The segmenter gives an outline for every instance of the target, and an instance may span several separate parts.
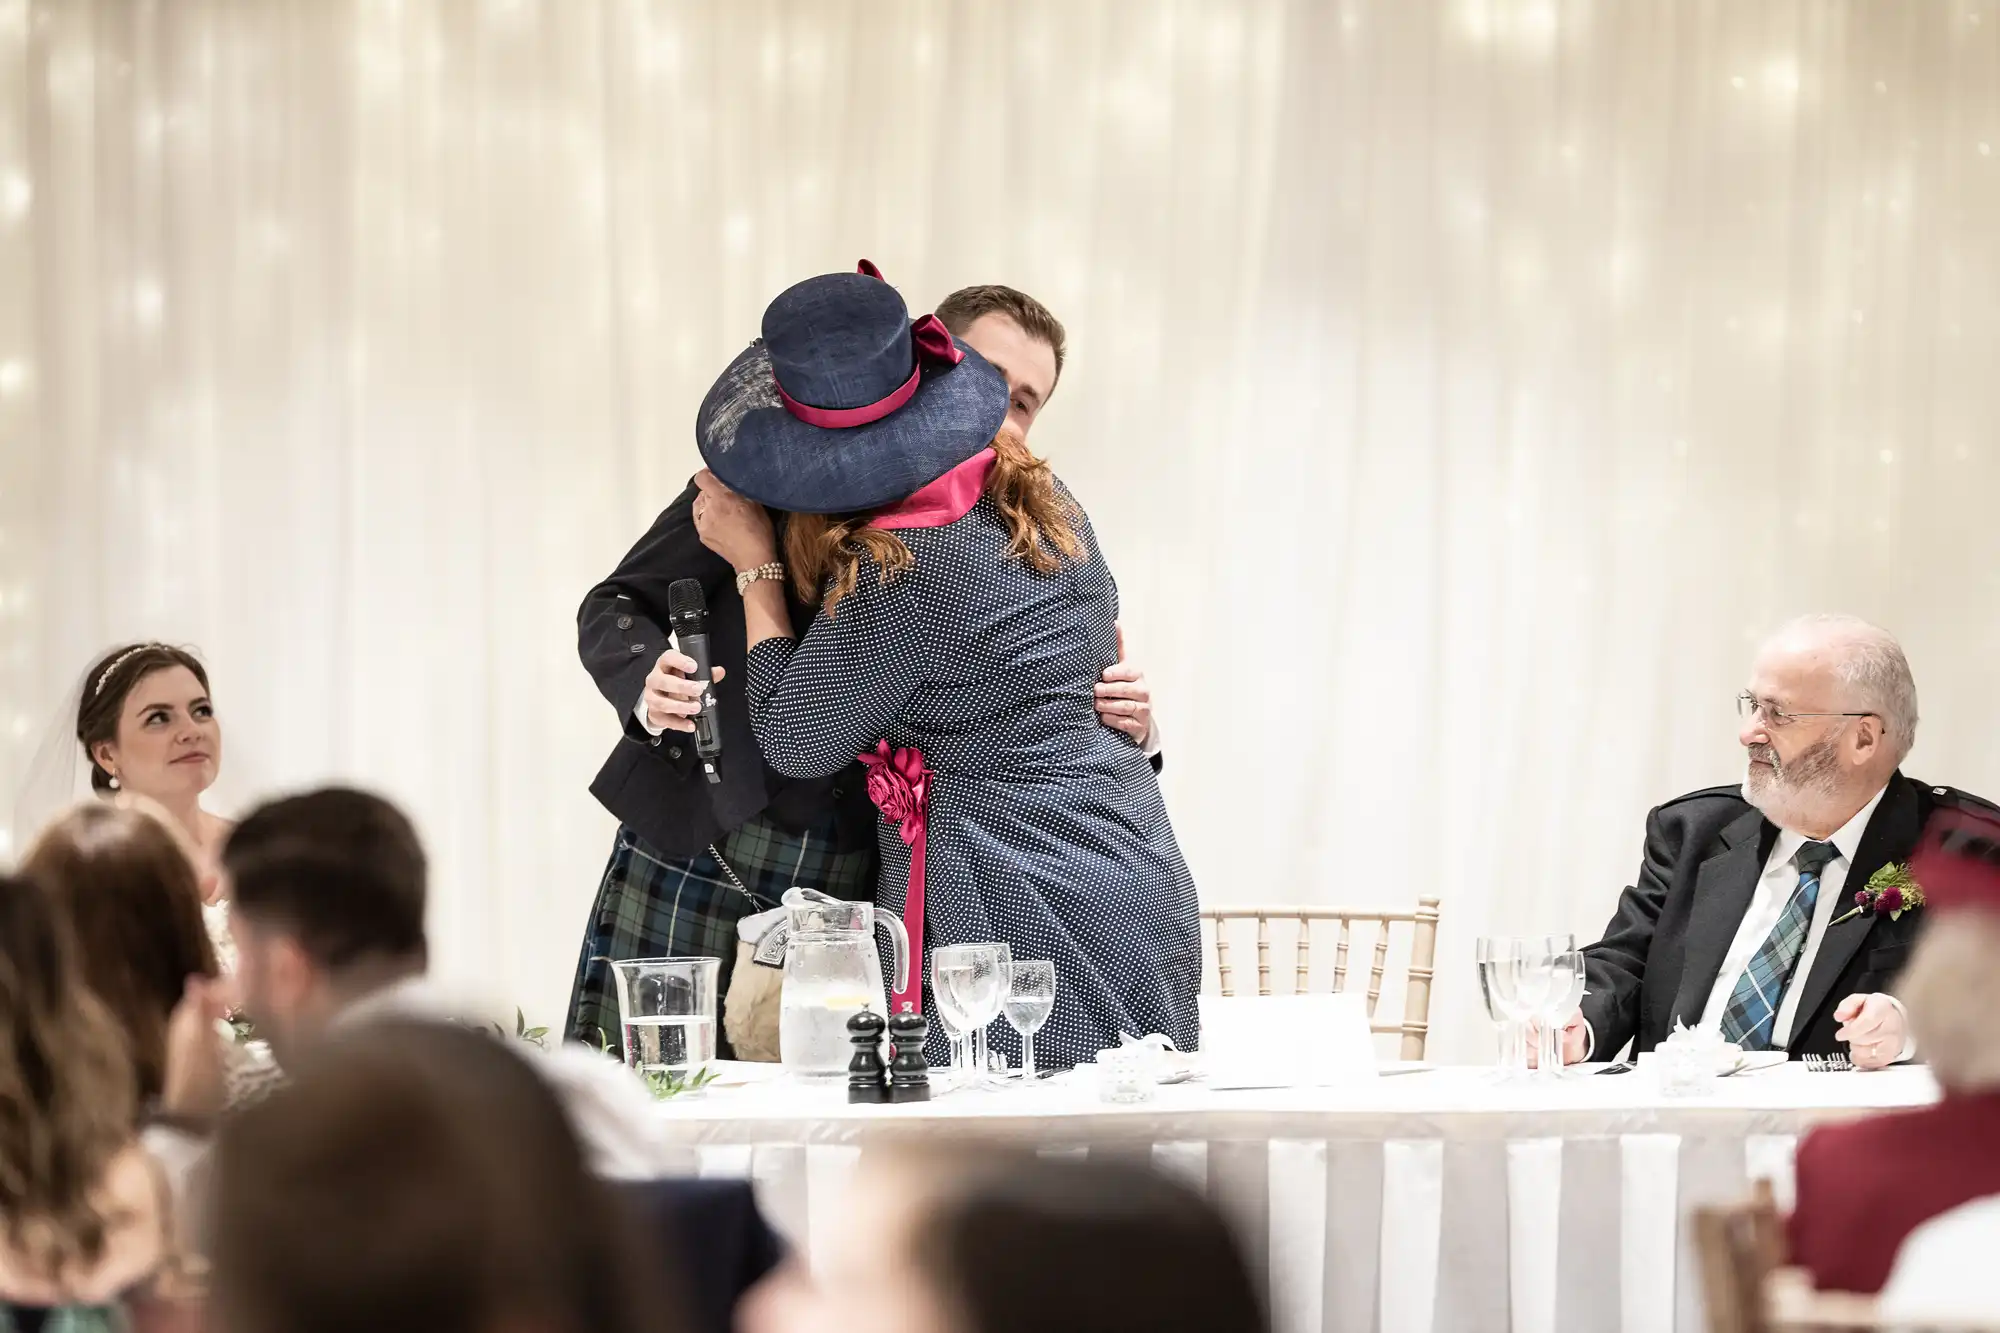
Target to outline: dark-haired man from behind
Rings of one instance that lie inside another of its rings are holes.
[[[427,982],[427,861],[415,829],[401,811],[381,797],[351,789],[329,788],[271,802],[252,812],[232,833],[221,855],[244,1006],[281,1065],[291,1069],[308,1060],[329,1034],[382,1018],[458,1019],[462,1015]],[[598,1173],[627,1178],[659,1175],[665,1154],[650,1096],[628,1070],[600,1052],[572,1045],[541,1052],[517,1042],[562,1099]]]

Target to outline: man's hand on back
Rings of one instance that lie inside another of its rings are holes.
[[[1106,671],[1096,689],[1096,707],[1103,724],[1129,736],[1143,747],[1151,738],[1154,724],[1150,687],[1142,670],[1126,663],[1122,626],[1117,629],[1118,662]]]

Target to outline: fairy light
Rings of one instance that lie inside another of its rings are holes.
[[[27,386],[29,375],[27,364],[17,359],[11,359],[0,364],[0,396],[14,397],[22,393]]]
[[[1789,56],[1771,60],[1763,72],[1763,83],[1768,92],[1781,99],[1789,99],[1796,95],[1800,86],[1800,74],[1797,61]]]
[[[754,234],[754,223],[748,212],[741,210],[734,210],[726,217],[723,228],[723,243],[730,253],[740,255],[749,253]]]
[[[19,172],[9,172],[0,181],[0,213],[10,222],[17,222],[26,217],[32,204],[33,188],[29,180]]]
[[[164,295],[157,283],[149,279],[142,279],[134,284],[132,292],[132,307],[135,318],[141,323],[147,325],[157,325],[162,317],[164,305]]]

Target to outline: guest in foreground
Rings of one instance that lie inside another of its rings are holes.
[[[168,1029],[176,1010],[184,1004],[219,1015],[222,1005],[217,963],[203,920],[195,869],[166,825],[144,811],[91,803],[77,807],[44,830],[23,861],[22,872],[42,886],[65,914],[89,967],[86,982],[121,1028],[135,1071],[141,1106],[157,1106],[168,1091]],[[221,1109],[185,1105],[187,1089],[176,1089],[173,1100],[185,1111]]]
[[[1677,1024],[1710,1026],[1746,1049],[1821,1055],[1850,1054],[1857,1067],[1876,1070],[1915,1054],[1903,1005],[1890,993],[1925,922],[1923,911],[1877,910],[1874,903],[1910,857],[1928,823],[1944,812],[1993,807],[1958,790],[1911,781],[1898,769],[1916,739],[1917,690],[1903,650],[1888,632],[1849,616],[1816,616],[1787,624],[1759,649],[1738,707],[1748,768],[1741,786],[1711,788],[1671,800],[1649,814],[1639,880],[1625,892],[1603,940],[1586,948],[1588,993],[1562,1041],[1565,1062],[1612,1056],[1631,1041],[1641,1053],[1665,1041]]]
[[[210,1309],[215,1333],[499,1333],[509,1330],[560,1330],[564,1333],[679,1333],[674,1277],[646,1260],[622,1202],[590,1173],[576,1135],[551,1089],[492,1037],[444,1025],[385,1022],[328,1044],[292,1084],[227,1125],[216,1147],[212,1203]]]
[[[1928,1220],[2000,1191],[2000,966],[2000,820],[1970,809],[1939,817],[1910,868],[1935,919],[1916,947],[1901,987],[1914,1033],[1943,1095],[1936,1105],[1813,1130],[1800,1144],[1796,1164],[1796,1205],[1788,1225],[1792,1261],[1808,1270],[1820,1288],[1871,1293],[1881,1288],[1906,1236]],[[1989,1263],[2000,1229],[1973,1217],[1927,1239],[1933,1255],[1909,1254],[1913,1268],[1949,1272],[1954,1251],[1965,1261],[1953,1282],[1941,1288],[1906,1278],[1897,1297],[1906,1313],[1948,1315],[1966,1291],[1984,1291],[1987,1313],[2000,1313]],[[1966,1236],[1989,1243],[1977,1254],[1965,1254]]]
[[[781,294],[764,313],[763,336],[725,370],[700,408],[696,434],[709,467],[693,517],[704,542],[745,578],[746,693],[759,748],[773,768],[802,780],[835,775],[862,755],[878,809],[879,903],[902,915],[926,966],[936,945],[1005,941],[1017,958],[1052,959],[1060,982],[1043,1043],[1056,1064],[1076,1064],[1128,1034],[1164,1033],[1188,1050],[1198,1041],[1199,927],[1194,887],[1175,841],[1154,771],[1137,745],[1100,725],[1094,689],[1116,657],[1117,590],[1082,509],[1018,436],[1001,431],[1010,402],[1003,378],[930,316],[913,325],[897,292],[865,265],[862,272],[815,277]],[[751,573],[785,568],[795,597],[820,607],[802,641],[782,582]],[[766,506],[788,511],[783,561]],[[931,1056],[944,1055],[945,1031],[932,1025]],[[901,1009],[919,1001],[915,987],[891,1001]]]
[[[1240,1247],[1213,1207],[1185,1186],[1137,1165],[1099,1160],[1070,1161],[1004,1151],[932,1152],[882,1159],[857,1180],[854,1214],[829,1236],[830,1249],[811,1277],[796,1268],[783,1270],[747,1301],[739,1327],[746,1333],[802,1333],[865,1328],[894,1333],[1258,1333],[1266,1327],[1262,1304]]]
[[[459,1018],[461,1011],[427,983],[427,861],[415,830],[403,813],[377,795],[332,787],[268,803],[245,817],[224,847],[223,864],[240,958],[239,980],[247,1010],[288,1074],[304,1066],[330,1034],[393,1017]],[[522,1042],[512,1042],[557,1089],[600,1171],[615,1176],[655,1175],[662,1149],[650,1097],[632,1073],[599,1051],[571,1045],[540,1053]]]
[[[720,691],[717,700],[724,745],[719,784],[710,786],[686,738],[704,686],[687,678],[695,663],[668,647],[670,584],[688,578],[703,586],[712,659],[740,683],[746,655],[737,571],[701,543],[690,512],[699,491],[692,482],[607,578],[590,592],[578,613],[579,655],[617,716],[623,734],[591,786],[594,796],[621,821],[581,946],[565,1030],[571,1040],[590,1042],[618,1030],[619,1016],[609,961],[649,956],[714,956],[723,960],[719,984],[729,996],[741,918],[773,908],[784,891],[795,884],[853,900],[872,897],[877,875],[874,820],[858,765],[828,777],[798,780],[771,769],[758,751],[741,688]],[[999,368],[1008,383],[1008,422],[1024,436],[1057,386],[1065,359],[1066,334],[1056,316],[1034,298],[1005,286],[980,286],[956,291],[937,307],[939,320]],[[1107,668],[1097,688],[1101,720],[1158,754],[1149,690],[1143,672],[1123,660]],[[727,1004],[718,1045],[723,1056],[775,1059],[775,1036]],[[797,633],[811,624],[814,606],[794,597],[787,606]],[[780,535],[787,516],[778,511],[771,519]]]
[[[89,988],[66,922],[46,891],[23,877],[0,877],[0,1328],[58,1327],[80,1331],[121,1329],[129,1305],[145,1295],[168,1261],[171,1211],[159,1176],[135,1135],[135,1080],[117,1025]]]

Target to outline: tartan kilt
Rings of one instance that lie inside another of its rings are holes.
[[[833,850],[833,819],[799,834],[756,818],[729,834],[719,845],[690,858],[666,858],[628,826],[619,826],[582,944],[565,1027],[565,1038],[595,1046],[619,1041],[621,1022],[610,960],[699,956],[721,959],[717,1005],[727,993],[736,955],[736,926],[742,917],[777,906],[784,891],[793,886],[814,887],[839,898],[866,900],[874,895],[877,856],[873,847],[843,852]],[[733,1057],[718,1021],[718,1058]],[[732,869],[743,887],[729,877]]]

